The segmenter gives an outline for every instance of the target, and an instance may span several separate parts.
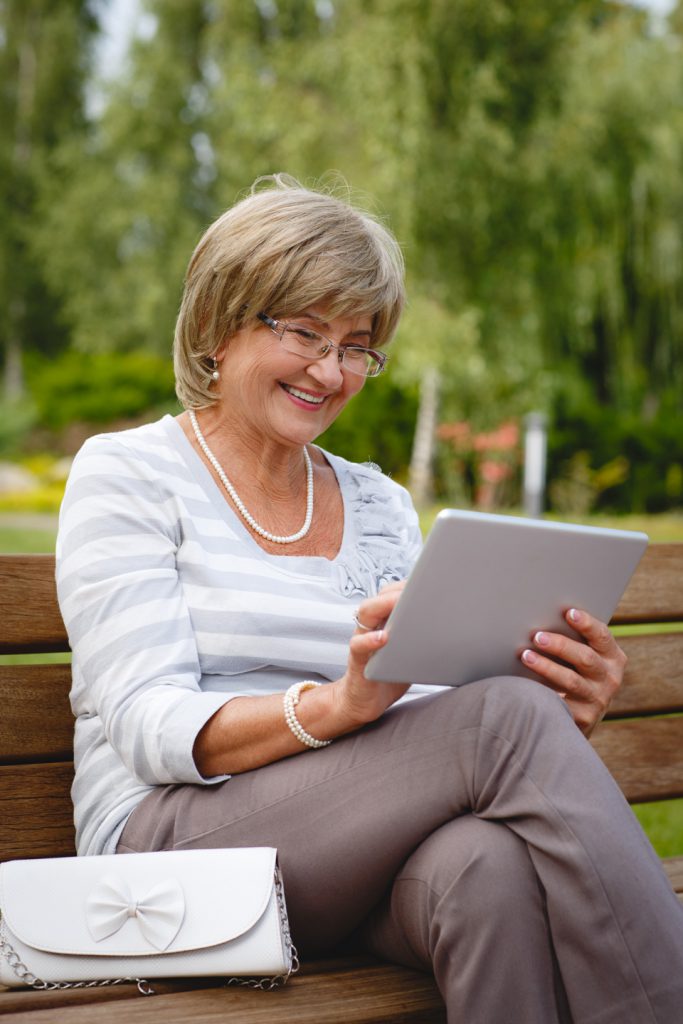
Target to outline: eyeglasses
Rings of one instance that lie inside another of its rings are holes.
[[[312,329],[303,325],[275,320],[263,312],[259,312],[256,317],[274,332],[280,339],[283,348],[289,352],[310,360],[323,359],[331,349],[336,349],[340,365],[356,374],[367,377],[377,376],[383,371],[388,357],[385,353],[357,345],[339,345]]]

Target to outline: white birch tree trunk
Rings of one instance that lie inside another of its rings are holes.
[[[424,507],[433,499],[433,462],[435,446],[439,395],[439,371],[435,366],[430,365],[425,368],[420,385],[419,404],[409,474],[409,488],[415,504],[418,508]]]

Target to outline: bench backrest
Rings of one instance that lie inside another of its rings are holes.
[[[683,624],[683,544],[661,544],[649,546],[613,619],[613,624],[656,624],[654,633],[619,637],[629,659],[625,683],[606,720],[594,733],[593,743],[631,802],[683,797],[683,631],[675,632],[669,624]],[[25,857],[69,855],[75,853],[71,804],[73,718],[69,707],[70,664],[41,662],[37,664],[0,664],[0,860]],[[45,555],[0,555],[0,655],[31,654],[40,656],[70,650],[56,599],[53,556]]]

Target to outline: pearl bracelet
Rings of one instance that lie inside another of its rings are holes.
[[[316,749],[329,745],[333,741],[316,739],[303,728],[296,715],[295,709],[299,702],[301,693],[321,685],[320,683],[308,680],[296,683],[289,687],[284,696],[284,714],[286,723],[296,738],[304,745]]]

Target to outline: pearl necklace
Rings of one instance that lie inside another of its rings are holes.
[[[214,454],[210,449],[203,435],[200,430],[194,410],[190,409],[188,413],[198,444],[209,462],[213,467],[237,509],[252,530],[268,541],[279,544],[286,544],[298,541],[308,533],[312,522],[314,499],[313,474],[312,462],[305,446],[303,448],[304,459],[306,467],[307,486],[306,514],[304,523],[300,530],[294,534],[288,536],[274,535],[259,525],[247,510]]]

